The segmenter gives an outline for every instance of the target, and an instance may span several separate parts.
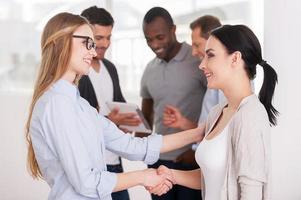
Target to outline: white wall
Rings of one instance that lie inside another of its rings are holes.
[[[29,100],[29,96],[25,94],[7,93],[0,93],[0,199],[5,200],[38,200],[47,199],[49,188],[43,181],[34,181],[27,172],[26,165],[26,152],[27,154],[25,139],[24,128],[25,120],[27,116],[27,107]]]
[[[275,96],[275,103],[281,114],[279,118],[279,125],[273,129],[272,137],[273,157],[272,155],[273,169],[273,200],[287,199],[288,200],[301,200],[301,160],[300,156],[301,152],[301,133],[300,129],[301,119],[300,113],[301,113],[300,105],[301,95],[301,68],[300,64],[301,32],[300,22],[301,14],[301,1],[295,0],[265,0],[264,55],[266,60],[272,64],[278,72],[279,80]]]
[[[46,200],[49,192],[49,186],[42,180],[33,180],[29,175],[26,166],[27,146],[26,146],[24,130],[25,126],[25,121],[27,117],[28,107],[30,100],[30,95],[27,93],[6,93],[0,92],[0,200]],[[130,198],[133,200],[150,200],[150,194],[141,186],[137,186],[129,189]],[[140,161],[133,161],[123,160],[125,171],[129,171],[145,169],[146,165]]]

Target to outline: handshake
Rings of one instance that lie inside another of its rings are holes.
[[[173,175],[172,170],[168,168],[163,165],[162,165],[157,169],[147,169],[144,171],[145,175],[144,182],[143,184],[147,191],[148,190],[151,193],[160,196],[166,193],[171,189],[172,189],[173,185],[176,184],[175,178]]]

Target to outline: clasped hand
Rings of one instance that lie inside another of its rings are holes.
[[[162,165],[157,169],[148,169],[149,175],[146,176],[144,185],[145,187],[150,193],[161,196],[162,195],[168,192],[173,186],[176,182],[171,170],[168,168]]]

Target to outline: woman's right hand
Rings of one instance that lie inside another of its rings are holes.
[[[172,189],[173,185],[176,184],[175,179],[173,175],[171,170],[163,165],[161,165],[157,170],[157,174],[160,175],[164,175],[166,179],[165,180],[164,182],[154,187],[146,187],[147,190],[151,193],[159,196],[166,193],[171,189]]]
[[[156,169],[146,169],[145,171],[144,169],[145,179],[144,184],[143,184],[145,187],[149,192],[159,196],[168,192],[173,186],[173,178],[171,174],[167,173],[160,173],[158,170],[160,169],[154,170]]]
[[[160,184],[165,181],[165,176],[163,175],[159,175],[155,169],[147,169],[143,170],[144,177],[143,186],[148,187],[154,187]]]

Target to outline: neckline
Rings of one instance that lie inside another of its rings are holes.
[[[216,116],[212,124],[208,130],[205,134],[204,140],[212,130],[223,111],[224,107],[228,105],[228,101],[227,100],[225,101],[221,104],[218,106],[222,108],[221,109],[220,108],[217,114],[217,118]],[[242,99],[238,107],[233,115],[229,121],[226,126],[230,124],[232,121],[232,120],[234,117],[238,112],[243,105],[249,101],[249,99],[256,97],[256,96],[253,92],[252,94]]]
[[[217,137],[222,134],[223,131],[227,128],[228,128],[229,124],[233,121],[232,120],[238,111],[239,109],[239,107],[236,109],[230,119],[222,130],[216,135],[212,138],[210,139],[206,139],[207,137],[211,132],[218,122],[217,122],[221,116],[223,112],[224,108],[226,108],[228,105],[228,103],[227,103],[224,105],[223,106],[219,113],[217,117],[214,121],[214,122],[205,136],[204,139],[208,141],[215,139]]]
[[[79,93],[77,86],[64,79],[60,79],[54,83],[51,87],[52,90],[58,93],[63,94],[69,97],[74,100],[78,99]]]
[[[212,138],[210,139],[205,138],[210,134],[208,134],[204,137],[204,141],[209,142],[210,142],[217,139],[223,135],[224,133],[224,132],[228,131],[229,127],[229,124],[232,119],[232,116],[231,118],[224,128],[216,135]]]

